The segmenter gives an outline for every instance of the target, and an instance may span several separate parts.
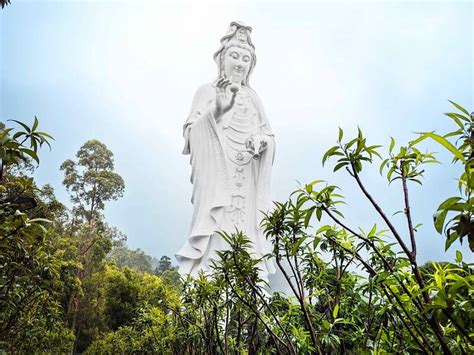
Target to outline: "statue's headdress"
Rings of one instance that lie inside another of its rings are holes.
[[[224,70],[223,60],[226,52],[229,48],[234,46],[246,49],[251,53],[251,64],[247,76],[244,80],[243,84],[248,85],[249,78],[252,71],[256,63],[255,46],[252,44],[250,35],[252,28],[240,21],[231,22],[228,30],[225,36],[220,39],[221,45],[218,51],[214,55],[214,59],[218,65],[219,77],[223,76]]]

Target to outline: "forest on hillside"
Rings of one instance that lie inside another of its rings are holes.
[[[381,218],[385,225],[365,230],[349,224],[340,207],[345,202],[339,188],[319,179],[297,187],[287,201],[276,202],[261,223],[274,250],[264,258],[272,259],[286,280],[290,294],[271,292],[259,275],[258,261],[250,256],[248,238],[238,230],[235,234],[221,233],[230,248],[220,252],[211,272],[194,279],[180,277],[167,255],[158,260],[139,250],[127,248],[126,236],[107,222],[104,213],[107,202],[121,198],[126,183],[114,169],[113,154],[104,143],[94,140],[85,142],[74,157],[63,162],[58,172],[70,197],[70,208],[56,198],[51,185],[38,186],[33,175],[42,155],[54,148],[54,137],[41,129],[37,118],[30,124],[10,119],[0,126],[0,353],[172,354],[341,353],[427,353],[466,354],[474,352],[474,269],[468,258],[457,250],[455,260],[419,264],[417,260],[417,226],[413,225],[410,207],[418,202],[410,199],[410,186],[422,183],[421,177],[429,172],[429,165],[437,162],[435,154],[419,150],[421,141],[429,141],[447,150],[462,169],[451,196],[439,196],[439,206],[432,206],[435,230],[446,239],[446,250],[466,242],[474,251],[474,130],[474,115],[453,101],[454,111],[445,115],[452,120],[454,131],[441,134],[426,132],[402,146],[392,138],[387,147],[370,143],[360,129],[351,139],[340,129],[336,144],[321,158],[324,165],[333,164],[333,170],[348,175],[367,201],[375,220]],[[404,229],[397,228],[364,181],[365,169],[377,169],[385,181],[402,196],[404,204],[401,214],[407,223]]]

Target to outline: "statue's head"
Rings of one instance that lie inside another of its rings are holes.
[[[251,42],[250,33],[252,29],[241,22],[232,22],[226,35],[221,40],[221,47],[214,55],[214,59],[218,65],[219,77],[224,76],[229,79],[240,82],[243,85],[248,85],[249,78],[252,71],[255,66],[256,62],[255,48]]]

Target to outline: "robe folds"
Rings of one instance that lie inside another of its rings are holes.
[[[231,205],[231,195],[232,189],[228,158],[225,151],[222,127],[217,124],[212,112],[215,99],[215,88],[208,84],[199,88],[194,97],[190,114],[183,128],[185,143],[183,154],[190,155],[190,163],[192,167],[191,180],[193,191],[191,201],[193,205],[193,215],[188,239],[184,246],[176,253],[180,273],[195,276],[201,271],[208,271],[211,258],[216,258],[215,249],[223,248],[222,238],[216,232],[224,229],[226,208]],[[252,212],[255,216],[256,225],[249,230],[245,231],[247,236],[252,242],[253,246],[251,251],[254,256],[259,258],[271,251],[271,244],[266,239],[259,225],[263,215],[270,207],[271,199],[270,195],[271,173],[275,151],[274,136],[258,97],[252,89],[245,87],[258,114],[258,133],[269,137],[266,150],[262,153],[260,159],[250,162],[254,171]],[[259,264],[262,277],[266,278],[269,273],[275,273],[272,261],[267,261]],[[235,229],[225,231],[232,234]]]

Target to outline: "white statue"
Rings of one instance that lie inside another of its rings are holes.
[[[250,38],[251,27],[245,25],[240,22],[232,22],[228,32],[221,40],[221,48],[215,53],[214,58],[218,65],[218,79],[212,84],[206,84],[199,88],[194,97],[190,114],[183,128],[185,143],[183,154],[189,154],[192,167],[191,181],[193,185],[192,201],[194,209],[189,236],[186,243],[176,255],[181,273],[195,276],[201,270],[206,272],[209,268],[212,260],[218,260],[216,251],[226,249],[227,243],[215,232],[222,230],[232,233],[237,229],[243,231],[253,243],[252,254],[256,257],[261,257],[271,251],[271,246],[264,236],[259,225],[263,215],[261,211],[267,211],[270,206],[270,181],[275,148],[274,137],[260,100],[255,92],[249,86],[249,77],[256,63],[255,50]],[[261,276],[266,279],[269,273],[274,273],[274,267],[271,261],[266,261],[259,264]]]

